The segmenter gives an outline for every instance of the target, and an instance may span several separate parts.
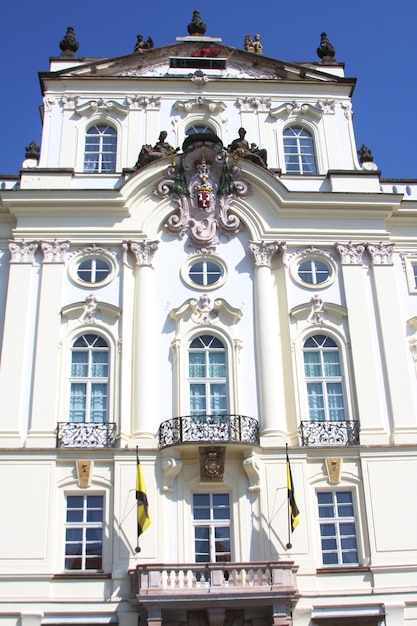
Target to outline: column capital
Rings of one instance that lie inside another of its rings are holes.
[[[124,258],[124,262],[126,262],[127,251],[129,251],[134,255],[136,263],[134,264],[137,266],[146,266],[153,267],[153,258],[157,250],[159,245],[159,241],[142,240],[144,241],[133,242],[135,241],[127,241],[123,242]]]
[[[43,252],[43,263],[61,263],[65,261],[67,252],[70,246],[70,241],[66,240],[60,242],[55,239],[53,242],[43,241],[40,242],[40,245]]]
[[[272,258],[277,252],[285,252],[286,248],[286,243],[276,241],[272,242],[267,242],[263,241],[259,242],[250,241],[249,243],[250,249],[255,259],[255,266],[265,266],[271,268],[271,264]]]
[[[37,241],[25,241],[23,238],[21,241],[9,240],[9,250],[11,255],[10,262],[17,263],[28,263],[33,264],[34,260],[35,253],[39,245]]]
[[[349,242],[347,243],[336,243],[335,245],[336,249],[339,253],[342,265],[357,265],[361,266],[363,262],[363,254],[366,248],[365,243],[355,243]]]
[[[371,261],[373,266],[388,265],[393,265],[392,256],[394,253],[394,245],[392,244],[378,243],[380,244],[367,244],[367,249],[371,257]]]

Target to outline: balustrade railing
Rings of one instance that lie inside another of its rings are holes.
[[[303,446],[346,446],[359,444],[359,421],[349,420],[351,421],[301,421],[300,426],[301,441]]]
[[[207,443],[220,442],[224,443],[233,442],[252,444],[259,444],[259,426],[257,421],[253,418],[241,415],[229,414],[221,414],[219,415],[203,415],[185,416],[173,418],[162,423],[159,428],[159,447],[163,448],[168,446],[186,443]]]
[[[204,594],[216,591],[233,594],[241,593],[243,587],[252,593],[266,594],[279,591],[290,595],[296,592],[296,572],[297,568],[292,561],[275,562],[219,563],[168,565],[138,565],[135,570],[130,570],[132,597],[155,596],[178,594],[198,593]]]
[[[116,444],[116,423],[88,423],[60,422],[57,426],[57,448],[67,447],[82,448],[113,448]]]

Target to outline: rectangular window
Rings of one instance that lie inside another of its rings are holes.
[[[322,555],[323,566],[332,566],[343,565],[350,566],[359,564],[356,528],[353,501],[353,496],[351,491],[317,492]]]
[[[68,495],[65,530],[65,570],[102,570],[103,527],[104,515],[104,497],[100,495]]]
[[[230,513],[229,494],[193,494],[193,514],[195,559],[196,563],[215,562],[227,562],[231,560],[231,546]]]

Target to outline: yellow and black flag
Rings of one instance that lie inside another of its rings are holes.
[[[151,522],[145,485],[141,466],[137,450],[136,454],[137,462],[136,485],[137,512],[138,532],[137,530],[138,538],[147,529]]]
[[[289,507],[289,515],[291,526],[291,533],[297,527],[300,521],[300,513],[296,503],[294,487],[292,476],[291,468],[287,449],[286,454],[287,476],[288,505]]]

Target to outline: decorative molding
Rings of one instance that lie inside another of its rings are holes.
[[[44,97],[43,99],[44,111],[49,113],[51,112],[53,107],[57,104],[57,99],[53,97]]]
[[[126,97],[126,102],[129,108],[134,110],[137,109],[160,110],[161,106],[161,97],[153,96],[144,96],[135,95]]]
[[[335,114],[336,105],[334,100],[324,99],[326,100],[318,100],[316,104],[316,107],[322,110],[324,114]]]
[[[40,243],[41,248],[43,252],[43,263],[62,263],[66,261],[67,255],[70,245],[70,241],[67,240],[60,242],[55,239],[54,242],[42,241]]]
[[[352,119],[353,115],[353,110],[350,101],[348,101],[340,103],[340,106],[344,114],[345,118],[349,121]]]
[[[250,241],[249,244],[250,249],[255,259],[255,266],[265,266],[271,268],[271,264],[272,258],[278,251],[282,252],[286,250],[286,245],[282,242],[263,242],[265,241],[258,242]]]
[[[197,324],[204,324],[208,325],[217,323],[222,318],[228,323],[235,323],[241,319],[242,315],[242,311],[229,305],[224,299],[216,299],[212,306],[211,301],[207,294],[203,294],[199,301],[195,299],[189,299],[183,303],[180,307],[174,309],[169,313],[169,317],[177,323],[188,319]],[[174,349],[172,343],[170,348]]]
[[[270,110],[270,115],[275,118],[294,116],[309,116],[318,119],[326,112],[323,106],[318,104],[312,105],[309,103],[303,103],[295,101],[284,103],[277,107]],[[318,102],[324,102],[323,100]]]
[[[319,324],[325,324],[328,319],[339,320],[347,317],[347,310],[345,307],[329,302],[323,302],[317,295],[317,302],[314,297],[309,303],[303,303],[293,308],[289,313],[290,317],[300,320],[304,319],[312,323]]]
[[[324,311],[324,303],[321,297],[316,293],[310,300],[311,307],[311,311],[307,319],[309,321],[314,324],[320,324],[324,323],[323,315]]]
[[[382,265],[389,266],[393,265],[392,256],[394,253],[394,244],[386,244],[382,242],[378,244],[367,244],[367,249],[371,257],[371,261],[373,266],[380,266]]]
[[[252,98],[246,97],[244,98],[238,98],[236,102],[238,108],[247,111],[251,110],[258,111],[256,110],[262,111],[266,111],[270,110],[271,106],[271,99],[267,98],[268,99],[262,98]]]
[[[341,261],[342,265],[363,265],[363,254],[366,248],[366,244],[362,243],[353,244],[351,241],[347,243],[336,243],[335,246],[340,256]]]
[[[182,461],[173,457],[169,457],[162,460],[163,484],[162,490],[166,493],[172,493],[174,480],[182,468]]]
[[[328,479],[331,484],[337,484],[340,482],[342,465],[342,458],[326,458],[326,464],[328,476]]]
[[[34,260],[35,254],[39,246],[39,241],[26,241],[23,239],[19,242],[13,240],[9,240],[9,249],[11,257],[10,260],[11,263],[28,263],[33,264]]]
[[[227,107],[223,102],[219,101],[215,101],[199,96],[197,97],[192,99],[186,100],[178,100],[174,103],[173,107],[184,114],[188,114],[192,112],[196,109],[201,112],[205,110],[211,115],[216,115],[224,111]]]
[[[134,255],[135,259],[135,266],[146,266],[153,267],[153,259],[156,252],[159,246],[159,241],[144,240],[137,242],[131,241],[123,242],[123,248],[125,252],[130,251]]]
[[[79,115],[85,115],[89,113],[94,113],[98,111],[109,112],[116,112],[122,115],[126,115],[129,111],[129,106],[123,105],[119,103],[114,100],[107,100],[100,98],[96,100],[90,100],[81,105],[75,107],[75,112]]]
[[[97,301],[96,297],[91,293],[84,302],[78,302],[67,305],[61,309],[61,317],[69,319],[77,319],[86,323],[95,323],[104,316],[111,320],[117,320],[121,315],[121,309],[118,307],[108,303]]]
[[[200,89],[202,89],[210,80],[210,79],[202,70],[198,70],[191,76],[190,80]]]
[[[199,447],[200,482],[223,482],[225,459],[225,447],[209,446],[211,447]]]
[[[249,483],[249,492],[259,492],[261,488],[260,486],[261,468],[261,461],[259,457],[252,453],[250,456],[244,459],[243,464],[243,468],[246,473],[248,477]]]
[[[94,462],[90,460],[76,460],[76,467],[78,482],[78,486],[81,488],[86,488],[90,487],[93,468],[94,466]]]
[[[229,163],[229,156],[223,148],[221,142],[216,142],[210,137],[205,141],[189,142],[178,164],[168,167],[165,177],[156,184],[153,192],[158,196],[164,198],[170,196],[177,205],[176,210],[170,215],[165,223],[166,231],[182,239],[188,233],[188,244],[203,252],[214,251],[218,243],[218,234],[233,236],[241,230],[241,223],[238,217],[230,213],[230,202],[235,197],[245,197],[249,191],[248,185],[241,179],[241,170],[237,165]]]
[[[69,95],[63,95],[61,99],[61,105],[64,110],[75,110],[78,105],[80,98],[79,96]]]

